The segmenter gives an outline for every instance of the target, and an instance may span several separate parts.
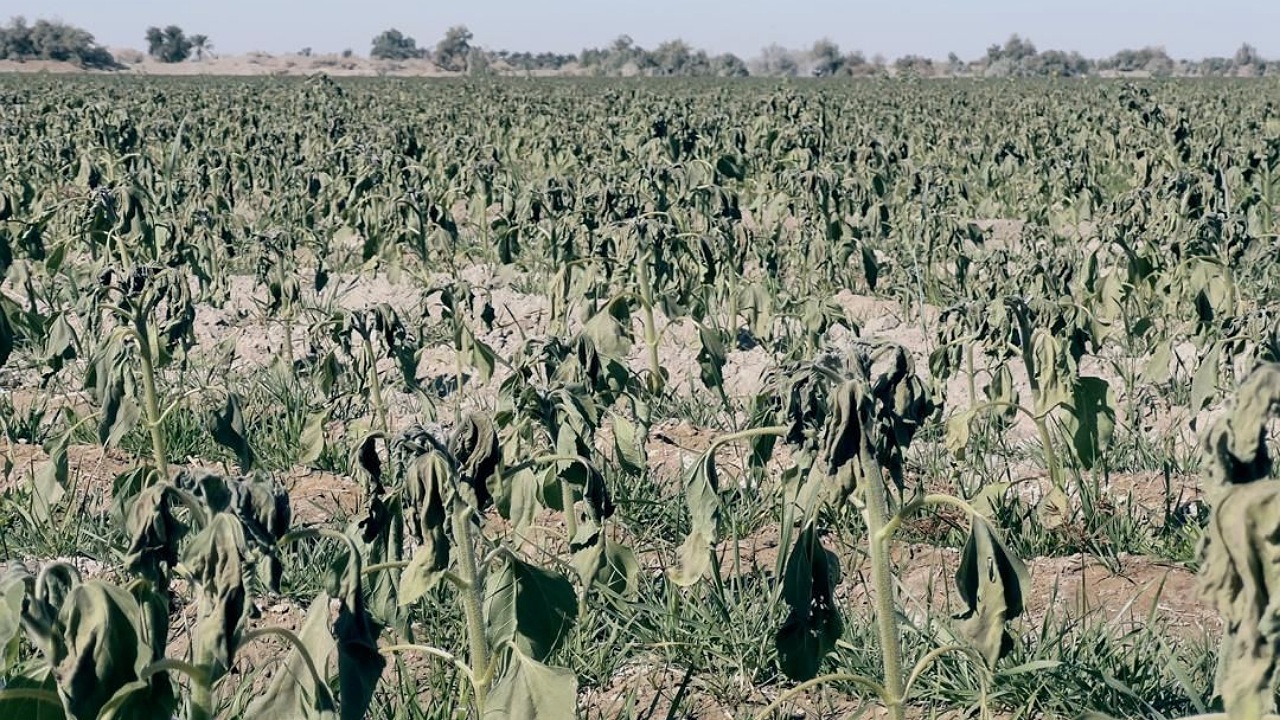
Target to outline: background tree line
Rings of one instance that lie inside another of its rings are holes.
[[[372,38],[370,58],[386,61],[426,60],[447,72],[476,74],[567,73],[607,76],[828,77],[886,76],[950,77],[1076,77],[1097,75],[1143,73],[1155,76],[1247,76],[1280,75],[1280,61],[1263,59],[1252,45],[1242,44],[1233,56],[1176,61],[1161,47],[1124,49],[1107,58],[1090,59],[1074,51],[1038,50],[1032,41],[1015,34],[1001,44],[992,44],[982,57],[966,61],[951,52],[945,61],[909,53],[890,62],[882,56],[867,57],[859,51],[846,52],[830,39],[820,39],[807,49],[790,49],[774,44],[762,49],[756,57],[745,60],[731,53],[713,54],[675,38],[647,50],[625,34],[602,48],[587,48],[576,54],[491,50],[473,44],[474,35],[466,26],[453,26],[432,46],[420,47],[414,38],[393,27]],[[39,20],[30,25],[21,16],[0,27],[0,59],[67,61],[92,69],[120,69],[112,54],[96,43],[91,33],[59,21]],[[159,62],[172,63],[203,59],[212,54],[213,44],[205,34],[188,34],[176,25],[149,27],[144,34],[148,55]],[[309,56],[312,48],[305,48],[301,54]]]

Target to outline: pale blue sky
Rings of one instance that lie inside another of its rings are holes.
[[[1016,32],[1030,38],[1039,49],[1074,49],[1092,57],[1108,56],[1120,48],[1162,44],[1174,58],[1233,54],[1242,42],[1252,43],[1265,58],[1280,58],[1280,0],[1068,0],[1051,4],[1030,0],[781,0],[766,2],[759,0],[476,0],[453,2],[371,0],[0,0],[0,21],[15,16],[56,18],[88,29],[103,46],[141,48],[146,26],[176,24],[190,33],[208,34],[218,53],[291,52],[310,45],[318,54],[350,48],[367,55],[372,36],[392,26],[432,46],[450,25],[465,24],[475,33],[474,44],[494,49],[570,52],[605,45],[624,32],[649,49],[665,39],[679,38],[713,52],[731,51],[748,58],[772,42],[798,49],[825,35],[847,49],[894,58],[908,52],[942,58],[952,50],[967,60],[983,55],[986,47]]]

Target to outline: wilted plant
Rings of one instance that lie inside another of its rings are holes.
[[[762,717],[795,693],[819,683],[841,680],[855,683],[879,695],[893,717],[902,718],[913,680],[942,653],[968,652],[992,667],[1012,645],[1004,624],[1022,613],[1028,576],[1024,564],[1004,547],[991,524],[965,502],[951,496],[927,494],[922,484],[908,488],[903,452],[934,408],[905,351],[897,345],[858,346],[848,357],[830,356],[785,368],[773,376],[760,403],[759,418],[775,418],[781,424],[751,428],[715,441],[690,472],[684,486],[693,528],[680,550],[681,568],[672,577],[679,585],[693,584],[717,562],[712,551],[719,538],[720,499],[715,454],[726,442],[752,440],[752,462],[760,463],[770,455],[775,437],[791,446],[794,465],[784,473],[782,542],[791,552],[779,560],[777,591],[790,610],[774,641],[783,673],[803,683],[771,704]],[[968,644],[942,648],[922,659],[910,673],[904,672],[890,553],[891,541],[901,524],[922,510],[947,505],[970,515],[971,530],[955,580],[968,611],[958,618],[956,631]],[[882,656],[883,677],[876,679],[842,673],[819,676],[819,669],[841,635],[843,624],[834,591],[841,575],[838,560],[821,542],[818,513],[827,508],[854,507],[865,520],[865,542],[871,567],[870,580]]]

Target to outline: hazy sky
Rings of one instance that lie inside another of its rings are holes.
[[[1064,0],[1050,4],[1037,0],[741,0],[476,0],[453,2],[361,0],[0,0],[0,19],[18,15],[59,19],[89,29],[105,47],[141,47],[146,26],[176,24],[188,32],[208,34],[216,52],[228,54],[257,50],[283,54],[310,45],[318,54],[350,48],[367,55],[372,36],[392,26],[417,39],[420,46],[433,45],[450,25],[463,24],[473,30],[475,44],[494,49],[570,52],[604,45],[625,32],[647,49],[675,37],[712,52],[730,51],[749,58],[771,42],[798,49],[825,35],[847,50],[860,49],[869,56],[880,53],[891,59],[907,53],[944,57],[953,50],[966,60],[981,56],[987,46],[1016,32],[1030,38],[1039,49],[1074,49],[1092,57],[1108,56],[1120,48],[1162,44],[1173,57],[1231,56],[1243,41],[1253,44],[1265,58],[1280,58],[1280,0]]]

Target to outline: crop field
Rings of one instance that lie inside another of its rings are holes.
[[[233,79],[0,77],[0,718],[94,720],[564,718],[992,718],[1258,716],[1272,708],[1280,623],[1280,488],[1270,463],[1280,399],[1280,88],[1272,81],[890,82]]]

